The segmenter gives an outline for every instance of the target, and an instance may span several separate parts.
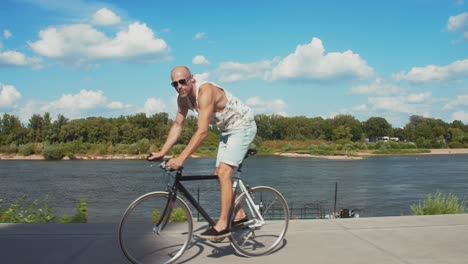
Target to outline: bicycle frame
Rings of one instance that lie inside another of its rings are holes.
[[[177,192],[180,192],[187,200],[202,216],[211,226],[217,225],[214,221],[204,209],[196,200],[184,186],[181,182],[186,181],[209,180],[219,179],[217,175],[198,175],[182,176],[182,170],[177,170],[176,174],[175,176],[167,172],[165,173],[176,178],[172,186],[168,186],[167,190],[169,194],[168,202],[164,210],[163,215],[157,224],[157,228],[156,232],[163,230],[171,215],[173,206],[177,196]],[[245,194],[247,198],[249,210],[257,217],[258,221],[254,226],[260,226],[264,224],[264,220],[261,213],[259,210],[261,206],[256,206],[252,198],[248,193],[249,187],[244,184],[242,180],[240,180],[240,167],[235,176],[233,174],[233,197],[229,216],[233,213],[236,194],[236,190],[238,187],[240,191],[240,195]]]
[[[249,209],[252,214],[256,216],[256,219],[258,219],[258,223],[255,223],[254,227],[258,227],[262,226],[265,222],[261,212],[259,210],[263,209],[261,207],[262,205],[257,206],[249,193],[249,187],[244,184],[242,180],[240,180],[240,175],[233,177],[235,180],[233,183],[233,190],[235,191],[238,186],[240,190],[240,194],[245,194],[247,198],[247,204]],[[234,203],[234,199],[233,198],[233,203],[231,206],[231,210],[233,210]]]
[[[174,176],[168,172],[165,173],[176,178],[172,186],[168,186],[167,190],[169,194],[168,202],[164,210],[163,216],[158,223],[158,231],[164,229],[165,224],[168,220],[171,214],[174,203],[177,196],[177,192],[180,192],[187,200],[191,204],[195,207],[198,212],[207,220],[210,225],[214,226],[215,222],[214,221],[203,208],[190,193],[181,182],[186,181],[207,180],[211,180],[218,179],[218,175],[200,175],[186,176],[182,176],[182,170],[177,170],[176,175]]]

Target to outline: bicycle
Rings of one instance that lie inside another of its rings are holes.
[[[215,222],[182,184],[183,181],[206,180],[217,179],[217,175],[202,175],[182,176],[183,166],[175,171],[166,168],[166,160],[159,165],[164,171],[165,176],[173,179],[173,183],[168,182],[166,191],[157,191],[144,194],[132,202],[126,210],[120,222],[119,229],[119,244],[123,253],[131,263],[172,263],[181,257],[190,245],[193,236],[194,220],[190,209],[185,201],[178,196],[179,191],[186,198],[208,223],[210,226],[214,226]],[[289,222],[289,209],[286,200],[279,191],[267,186],[250,187],[240,179],[242,162],[233,176],[233,202],[229,216],[230,242],[237,252],[248,257],[260,256],[268,254],[275,250],[279,246],[286,234]],[[241,207],[248,217],[239,221],[235,219],[236,213]],[[256,154],[256,150],[249,149],[244,158]]]

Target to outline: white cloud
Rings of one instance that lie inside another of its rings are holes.
[[[194,37],[194,39],[201,39],[207,34],[204,32],[201,32],[197,33]]]
[[[5,39],[9,39],[12,35],[12,34],[9,30],[5,29],[3,32],[3,35]]]
[[[118,110],[132,107],[132,106],[128,104],[126,105],[121,102],[117,101],[114,101],[112,102],[108,104],[107,103],[107,108],[110,109],[114,110]]]
[[[271,61],[267,60],[246,64],[235,62],[225,62],[221,63],[219,67],[216,71],[218,78],[221,82],[232,82],[249,79],[256,78],[264,78],[266,73],[270,70],[277,61],[275,59]]]
[[[211,63],[202,55],[198,55],[194,57],[192,61],[193,64],[200,64],[207,65]]]
[[[262,114],[260,113],[269,114],[276,114],[284,116],[288,116],[287,112],[286,111],[287,107],[287,103],[282,100],[283,99],[278,99],[271,101],[265,101],[261,99],[258,97],[252,97],[252,98],[247,99],[246,104],[252,108],[256,115],[257,114]]]
[[[76,24],[57,27],[50,27],[39,32],[40,39],[34,42],[28,42],[29,46],[37,53],[43,56],[57,60],[67,65],[82,67],[86,67],[97,61],[110,60],[128,62],[150,62],[168,59],[168,53],[170,49],[164,40],[159,38],[155,37],[154,32],[144,24],[136,22],[131,24],[125,29],[117,33],[114,38],[108,38],[104,33],[97,30],[90,25],[86,24]]]
[[[125,104],[121,102],[117,101],[108,102],[107,98],[101,90],[83,90],[76,94],[64,94],[58,99],[47,103],[36,101],[30,101],[24,106],[17,110],[23,117],[28,118],[29,114],[49,112],[53,115],[62,114],[68,118],[81,118],[89,116],[106,116],[106,114],[114,113],[118,113],[122,114],[122,111],[127,114],[141,112],[141,110],[129,104]],[[22,108],[25,108],[24,112]]]
[[[464,95],[460,95],[454,100],[446,104],[443,108],[445,110],[451,109],[457,106],[462,105],[468,106],[468,94]]]
[[[410,94],[398,96],[383,96],[369,97],[368,100],[374,109],[385,110],[396,112],[412,114],[416,114],[429,115],[430,110],[431,106],[432,94],[431,92],[424,92],[426,93]]]
[[[144,105],[144,110],[147,115],[151,115],[157,113],[164,112],[166,108],[166,106],[164,102],[160,99],[154,98],[150,98],[148,99],[147,99]]]
[[[96,12],[93,17],[92,23],[96,25],[105,26],[114,25],[119,24],[121,20],[119,16],[118,16],[110,10],[106,8],[102,8]]]
[[[16,102],[21,98],[21,94],[20,93],[14,86],[10,85],[4,85],[0,82],[0,108],[13,107]]]
[[[449,17],[449,19],[447,25],[447,29],[450,31],[459,31],[463,32],[463,38],[467,40],[468,40],[468,12],[466,12],[458,15]]]
[[[42,60],[38,57],[28,57],[22,53],[15,51],[7,51],[3,52],[0,52],[0,68],[3,64],[3,66],[18,66],[20,67],[25,66],[29,66],[33,68],[34,69],[39,69],[43,66],[41,66],[41,62]]]
[[[143,107],[138,107],[118,101],[113,101],[109,102],[107,98],[101,90],[82,90],[78,93],[74,94],[65,94],[56,100],[48,102],[43,102],[32,99],[20,104],[13,105],[12,113],[18,116],[23,122],[27,122],[30,117],[34,114],[41,114],[48,112],[53,116],[61,114],[68,118],[73,119],[82,118],[92,116],[105,116],[126,115],[140,113],[143,111]],[[149,104],[147,103],[145,107]]]
[[[403,90],[399,87],[393,84],[384,82],[381,78],[377,78],[373,84],[367,85],[353,86],[351,89],[351,93],[355,94],[370,95],[385,95],[396,94],[402,91]]]
[[[450,16],[447,24],[447,28],[449,31],[453,31],[464,30],[468,29],[468,12],[467,12],[454,16]]]
[[[394,74],[394,78],[398,81],[404,80],[416,83],[421,83],[437,81],[443,81],[464,78],[468,77],[468,58],[463,60],[459,60],[445,66],[430,65],[423,67],[414,67],[408,72],[401,72],[397,74]]]
[[[342,53],[332,52],[326,54],[320,39],[313,38],[311,44],[302,45],[298,45],[295,52],[282,59],[280,57],[276,57],[271,60],[265,60],[251,63],[229,62],[224,62],[213,72],[221,82],[233,82],[247,79],[258,78],[271,81],[288,79],[297,80],[330,81],[334,81],[342,79],[364,79],[372,76],[374,72],[360,56],[349,50]]]
[[[194,75],[195,80],[196,80],[198,84],[208,81],[209,76],[210,78],[210,73],[206,72],[205,73],[197,74]]]
[[[463,6],[464,4],[464,0],[455,0],[455,3],[454,4],[458,6]]]
[[[458,111],[454,113],[453,112],[452,119],[455,120],[459,120],[465,123],[468,123],[468,113],[463,111]]]
[[[367,112],[369,109],[367,105],[365,104],[361,104],[363,105],[360,105],[352,107],[352,110],[358,112]]]
[[[96,91],[88,90],[82,90],[77,94],[67,94],[63,95],[60,99],[52,102],[46,105],[44,109],[51,110],[69,110],[71,111],[92,109],[101,106],[106,105],[106,99],[103,94],[101,90]]]
[[[3,45],[1,41],[0,44],[0,51],[3,47]]]
[[[468,113],[464,111],[458,111],[452,114],[452,120],[459,120],[465,122],[463,123],[468,123]]]
[[[295,52],[286,57],[274,68],[273,68],[269,77],[272,80],[290,79],[324,81],[331,81],[343,79],[365,79],[371,77],[374,73],[373,69],[368,66],[366,61],[362,59],[359,55],[350,50],[341,53],[337,52],[332,52],[326,53],[321,40],[317,38],[313,38],[311,43],[297,46]]]

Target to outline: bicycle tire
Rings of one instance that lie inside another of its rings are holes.
[[[230,240],[233,247],[241,254],[249,257],[266,255],[272,252],[279,246],[287,232],[289,221],[289,208],[285,199],[281,193],[270,187],[262,186],[252,188],[248,191],[249,196],[245,192],[239,196],[235,203],[234,207],[236,212],[239,207],[243,208],[249,219],[249,221],[237,226],[231,227],[231,233]],[[259,218],[253,215],[252,210],[248,210],[248,197],[251,196],[255,204],[259,209],[265,221],[263,225],[259,227]],[[235,214],[231,215],[230,223],[234,222]]]
[[[159,220],[163,213],[168,201],[169,194],[166,192],[152,192],[141,196],[129,205],[124,214],[120,222],[119,229],[119,244],[122,251],[126,258],[132,263],[172,263],[180,258],[191,242],[193,231],[193,221],[191,211],[185,202],[178,197],[176,198],[171,215],[166,223],[162,225],[165,227],[158,233],[155,229]]]

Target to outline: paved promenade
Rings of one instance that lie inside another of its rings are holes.
[[[291,221],[286,240],[278,251],[268,256],[253,258],[247,258],[237,255],[228,243],[213,244],[196,238],[192,247],[180,260],[184,263],[243,263],[287,264],[292,263],[347,263],[373,263],[380,264],[393,263],[416,264],[463,264],[468,263],[468,214],[461,215],[389,217],[323,220],[299,220]],[[77,264],[110,263],[114,264],[127,263],[119,250],[117,238],[117,224],[70,224],[66,225],[56,224],[0,224],[0,264],[42,263],[46,264],[63,263]]]

